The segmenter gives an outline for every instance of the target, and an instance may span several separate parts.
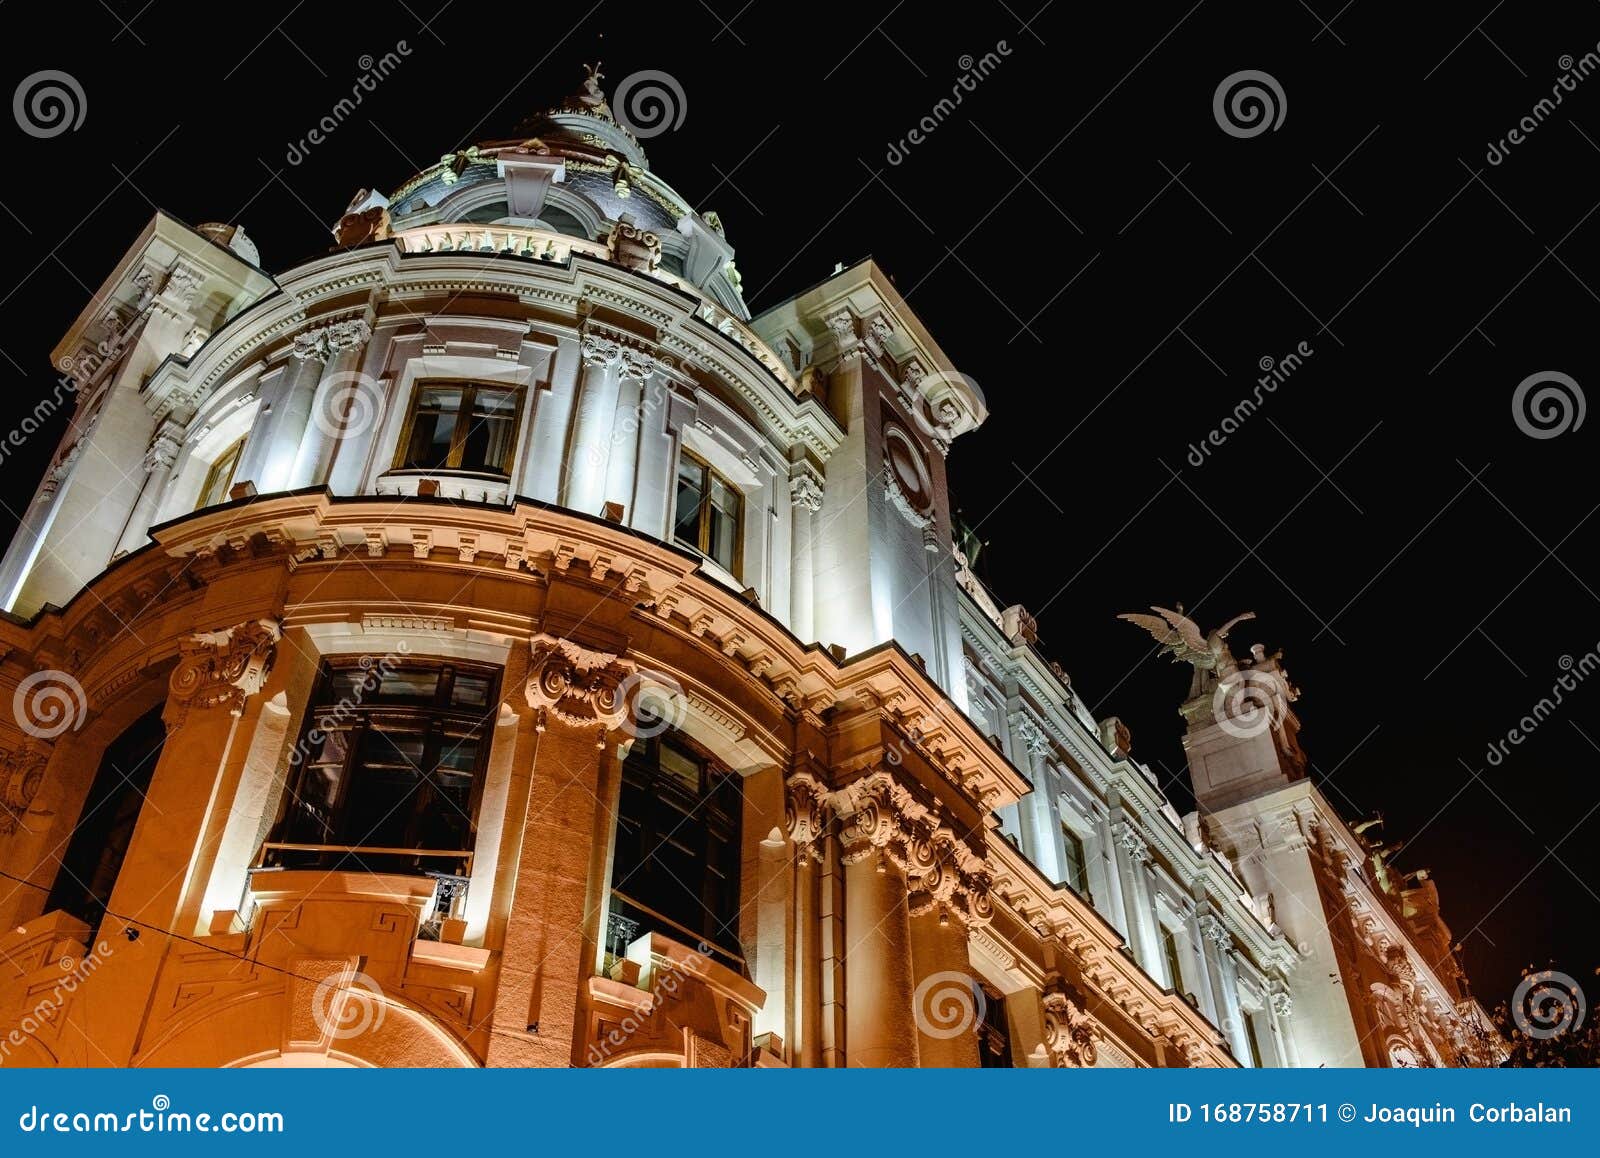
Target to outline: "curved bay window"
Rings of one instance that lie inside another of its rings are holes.
[[[611,887],[612,899],[607,949],[619,957],[640,931],[654,931],[696,950],[702,942],[726,963],[743,973],[744,961],[738,937],[740,850],[742,791],[739,775],[720,768],[673,733],[636,741],[623,766]]]
[[[428,380],[418,382],[394,462],[395,469],[454,471],[510,478],[520,422],[522,390],[516,386],[468,381]]]
[[[381,663],[369,666],[354,659],[328,661],[320,675],[300,740],[292,753],[288,795],[271,839],[262,847],[264,867],[440,874],[463,877],[470,871],[476,816],[498,702],[499,669],[466,664]]]
[[[685,451],[680,454],[677,474],[674,525],[674,537],[677,542],[710,558],[736,578],[740,577],[743,496],[733,485],[697,456]]]

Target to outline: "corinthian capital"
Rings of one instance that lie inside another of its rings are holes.
[[[585,648],[566,639],[542,633],[531,640],[531,660],[525,694],[530,706],[541,710],[574,727],[597,726],[603,729],[616,728],[626,714],[628,686],[635,673],[635,665],[613,654]]]
[[[1143,837],[1130,823],[1123,821],[1114,826],[1113,833],[1119,844],[1136,863],[1143,864],[1152,861],[1152,855]]]
[[[823,505],[824,491],[821,484],[813,474],[808,471],[803,471],[792,478],[790,482],[790,495],[793,506],[815,513],[819,511]]]
[[[196,633],[181,643],[178,663],[169,680],[169,724],[178,725],[188,710],[226,706],[232,715],[241,715],[246,699],[260,690],[270,670],[282,632],[278,621],[260,618],[220,631]]]
[[[325,362],[330,358],[346,351],[359,348],[370,339],[372,331],[369,323],[363,319],[355,318],[310,328],[298,333],[294,340],[293,356],[299,359]]]
[[[147,473],[158,468],[170,468],[174,463],[181,447],[184,432],[183,425],[169,421],[163,423],[154,436],[146,453],[143,465]]]
[[[658,360],[647,352],[630,347],[624,347],[621,351],[621,375],[625,378],[636,378],[642,380],[648,380],[659,366]]]

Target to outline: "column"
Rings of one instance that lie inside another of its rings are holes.
[[[332,324],[323,328],[321,343],[323,370],[312,394],[308,417],[300,426],[300,435],[287,486],[290,490],[325,483],[338,442],[346,435],[345,420],[350,413],[361,419],[375,419],[377,402],[375,387],[368,386],[369,397],[362,397],[364,380],[359,372],[361,358],[372,332],[369,324],[362,318]]]
[[[584,513],[599,514],[604,501],[611,436],[620,388],[620,370],[623,359],[623,347],[612,339],[586,332],[582,339],[583,366],[581,370],[571,438],[562,477],[561,504]]]
[[[1126,937],[1131,935],[1117,843],[1109,816],[1097,811],[1096,822],[1098,852],[1104,878],[1103,895],[1096,907],[1102,910],[1116,929]]]
[[[1221,1025],[1222,1015],[1213,982],[1210,965],[1205,947],[1206,942],[1194,909],[1189,909],[1186,914],[1188,939],[1190,950],[1190,968],[1196,976],[1195,992],[1200,999],[1202,1013],[1215,1025]]]
[[[914,1021],[918,1031],[918,1064],[925,1067],[956,1068],[976,1068],[979,1064],[978,1035],[985,1002],[970,966],[966,925],[943,910],[931,909],[911,917],[910,926],[915,976],[919,981],[914,993]]]
[[[1150,854],[1144,840],[1127,821],[1119,821],[1114,826],[1118,875],[1125,891],[1124,908],[1127,924],[1126,932],[1137,962],[1150,973],[1149,963],[1154,961],[1159,946],[1152,944],[1152,934],[1148,926],[1150,908],[1144,877]]]
[[[1237,979],[1232,960],[1232,938],[1223,922],[1211,914],[1202,914],[1197,920],[1203,939],[1213,948],[1206,953],[1213,987],[1215,993],[1219,1027],[1222,1031],[1236,1059],[1246,1063],[1250,1055],[1248,1044],[1245,1038],[1237,987]]]
[[[614,809],[612,789],[602,786],[603,765],[615,759],[615,732],[626,712],[618,688],[635,669],[631,663],[543,633],[532,639],[524,692],[527,708],[518,726],[516,763],[530,771],[511,788],[517,798],[507,810],[505,846],[496,885],[495,910],[485,944],[502,949],[500,978],[493,1005],[487,1065],[569,1067],[588,1046],[581,999],[596,960],[603,871]]]
[[[196,633],[181,643],[178,661],[170,676],[165,719],[167,734],[98,936],[116,947],[100,970],[97,986],[84,988],[84,1024],[94,1026],[94,1049],[89,1050],[88,1065],[126,1066],[133,1055],[153,982],[173,942],[162,931],[189,934],[179,918],[207,883],[200,871],[209,851],[204,838],[223,805],[221,786],[237,773],[242,754],[240,719],[250,698],[260,691],[275,659],[281,628],[275,619],[259,619],[214,632]]]
[[[161,424],[151,442],[144,459],[145,478],[116,548],[116,556],[129,553],[142,547],[149,539],[149,528],[156,521],[160,505],[172,468],[182,444],[184,429],[182,424],[169,420]]]
[[[633,523],[644,388],[655,373],[658,365],[655,358],[640,351],[625,348],[618,373],[618,393],[610,436],[606,442],[605,483],[605,501],[619,503],[624,509],[624,522],[629,525]]]
[[[262,464],[261,479],[255,480],[259,494],[290,489],[299,449],[310,420],[314,400],[327,356],[327,326],[303,332],[297,336],[285,371],[287,376],[275,414],[265,433],[271,441],[269,456]]]
[[[1277,1048],[1279,1065],[1294,1068],[1300,1065],[1297,1049],[1287,1023],[1292,1013],[1293,1003],[1292,995],[1284,984],[1273,980],[1268,986],[1266,1008],[1270,1011],[1272,1036]]]
[[[820,479],[808,466],[798,466],[790,479],[790,496],[792,505],[791,582],[790,630],[803,644],[816,640],[815,621],[814,519],[822,507],[824,492]]]

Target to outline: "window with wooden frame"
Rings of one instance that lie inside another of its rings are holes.
[[[451,662],[362,665],[359,660],[340,658],[323,666],[300,738],[290,757],[289,793],[274,832],[264,849],[263,864],[274,867],[412,873],[431,871],[465,874],[475,840],[475,821],[498,704],[499,669]]]
[[[733,484],[692,453],[685,451],[680,454],[677,474],[674,525],[674,537],[677,542],[706,556],[738,579],[742,563],[742,529],[743,496]]]
[[[210,464],[196,506],[196,510],[228,501],[229,493],[246,439],[242,437],[221,452]]]
[[[421,380],[417,384],[397,450],[394,469],[452,471],[509,478],[512,471],[521,416],[523,391],[520,386],[460,380]]]

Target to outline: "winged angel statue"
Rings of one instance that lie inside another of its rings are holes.
[[[1200,681],[1202,672],[1210,673],[1217,678],[1223,678],[1238,670],[1238,665],[1226,641],[1231,630],[1241,622],[1255,618],[1255,612],[1243,612],[1208,634],[1203,633],[1195,622],[1185,614],[1183,606],[1180,602],[1175,610],[1152,606],[1152,610],[1160,614],[1126,613],[1117,617],[1147,630],[1164,649],[1171,653],[1174,662],[1187,662],[1196,669],[1196,681]]]

